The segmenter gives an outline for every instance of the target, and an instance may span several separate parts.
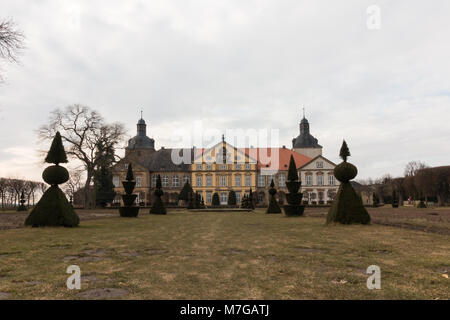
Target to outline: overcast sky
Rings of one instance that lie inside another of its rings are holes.
[[[20,65],[1,63],[0,68],[5,80],[0,86],[0,176],[20,177],[41,180],[42,161],[37,155],[36,129],[47,121],[50,110],[79,102],[96,109],[110,122],[122,121],[133,136],[141,107],[148,125],[148,135],[155,139],[157,147],[177,147],[173,133],[178,129],[190,130],[200,119],[203,128],[232,129],[238,128],[280,129],[280,145],[291,146],[293,137],[298,135],[301,107],[305,106],[312,133],[323,147],[324,156],[339,163],[338,152],[344,137],[352,154],[350,161],[359,167],[359,178],[376,177],[385,174],[400,175],[409,160],[421,160],[433,166],[450,164],[450,2],[446,0],[403,0],[380,1],[351,0],[233,1],[229,0],[181,1],[92,1],[0,0],[0,18],[13,18],[27,38]],[[375,4],[381,9],[381,29],[368,29],[366,9]]]

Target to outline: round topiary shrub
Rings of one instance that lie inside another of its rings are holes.
[[[342,162],[342,163],[336,166],[334,170],[334,174],[337,179],[342,182],[348,182],[356,177],[358,172],[356,166],[350,163],[346,162]]]
[[[57,185],[62,184],[68,181],[69,179],[69,173],[67,169],[61,166],[57,165],[47,167],[43,172],[42,175],[43,180],[47,183],[51,185]]]

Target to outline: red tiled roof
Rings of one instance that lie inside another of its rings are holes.
[[[270,158],[272,154],[272,151],[278,150],[278,163],[277,170],[288,170],[291,155],[293,155],[296,165],[297,169],[301,167],[313,159],[286,148],[251,148],[253,149],[246,148],[245,151],[246,154],[252,157],[256,151],[257,155],[258,169],[262,169],[265,168],[269,169],[272,164],[270,161],[267,165],[266,161],[262,161],[265,159],[260,159],[266,157]]]
[[[297,169],[303,166],[307,163],[313,159],[286,148],[235,148],[240,151],[244,151],[246,155],[257,160],[257,169],[278,170],[288,170],[291,155],[293,154]],[[278,151],[278,162],[273,168],[271,161],[268,161],[272,155],[276,156],[276,151]],[[197,148],[196,151],[196,156],[199,156],[209,149],[203,148]]]

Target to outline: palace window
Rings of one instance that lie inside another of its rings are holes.
[[[221,176],[221,185],[222,187],[227,186],[227,176]]]
[[[113,183],[114,187],[117,187],[115,188],[119,187],[119,178],[118,176],[114,176],[113,179]]]
[[[242,193],[238,192],[236,194],[236,202],[239,203],[241,202],[241,194]]]
[[[310,175],[306,175],[306,185],[311,186],[312,184],[312,175],[308,174]]]
[[[335,184],[335,180],[334,175],[329,175],[329,184],[330,186],[334,186]]]
[[[285,185],[286,177],[284,173],[280,173],[278,177],[279,178],[278,183],[279,181],[279,187],[285,187]]]
[[[258,178],[258,187],[265,187],[265,176],[263,175],[259,175]]]
[[[136,179],[136,187],[142,187],[142,178],[141,176],[137,176]]]
[[[276,179],[274,175],[269,175],[267,180],[267,184],[270,185],[272,180],[274,181],[274,184],[276,184]]]
[[[251,186],[251,177],[250,175],[246,175],[245,178],[245,186]]]
[[[206,176],[206,186],[212,186],[212,177],[213,176],[210,175]]]
[[[152,178],[151,185],[152,187],[156,187],[157,177],[157,176],[155,173],[153,176],[152,174]]]
[[[317,183],[319,186],[323,186],[323,175],[318,175],[317,178]]]
[[[202,164],[197,164],[196,166],[196,170],[202,170]]]
[[[172,182],[173,187],[179,187],[180,185],[179,178],[176,174],[174,177],[173,175]]]
[[[201,187],[202,185],[202,176],[200,175],[201,176],[197,176],[196,179],[196,185],[197,187]]]
[[[241,187],[241,177],[240,175],[236,175],[235,178],[235,183],[236,187]]]
[[[223,192],[221,193],[220,194],[220,200],[221,204],[227,204],[227,193]]]
[[[245,170],[250,170],[251,168],[251,167],[250,163],[246,163],[245,166]]]
[[[318,161],[317,163],[316,161],[316,167],[319,168],[323,168],[323,162],[322,161]]]
[[[221,167],[222,170],[226,170],[227,169],[227,165],[226,164],[222,164]]]
[[[212,201],[212,193],[211,191],[207,191],[206,194],[206,201],[207,203],[211,203]]]
[[[212,170],[212,165],[210,164],[206,164],[206,170]]]
[[[260,203],[264,202],[264,193],[259,193],[258,196],[258,202]]]
[[[188,176],[184,176],[183,179],[183,184],[187,183],[186,182],[190,183],[190,177]]]
[[[236,164],[235,167],[236,170],[241,170],[241,164]]]
[[[162,178],[162,187],[168,187],[169,185],[169,177],[166,175],[165,174]]]

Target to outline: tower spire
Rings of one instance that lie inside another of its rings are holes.
[[[143,112],[142,108],[140,112],[141,114],[141,119],[143,119]]]
[[[305,118],[305,108],[303,106],[303,118]]]

